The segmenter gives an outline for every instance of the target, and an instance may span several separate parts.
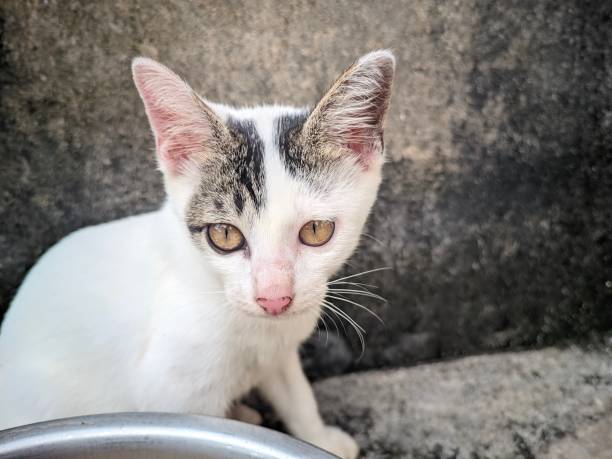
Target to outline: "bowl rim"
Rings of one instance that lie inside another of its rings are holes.
[[[150,412],[125,412],[72,417],[41,422],[0,431],[0,458],[40,456],[46,452],[70,454],[76,452],[84,446],[110,452],[114,450],[127,451],[157,446],[162,451],[172,451],[172,445],[182,450],[208,454],[212,457],[251,457],[293,459],[308,457],[314,459],[332,459],[336,456],[308,443],[274,430],[229,419],[198,415]]]

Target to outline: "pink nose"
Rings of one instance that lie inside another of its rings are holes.
[[[263,308],[265,312],[273,316],[281,314],[287,310],[293,298],[286,296],[277,298],[257,298],[257,303]]]

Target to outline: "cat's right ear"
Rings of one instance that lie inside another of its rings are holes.
[[[306,136],[321,140],[325,143],[338,147],[335,151],[348,152],[367,170],[372,163],[382,164],[384,119],[388,109],[395,66],[395,58],[389,50],[378,50],[365,55],[358,60],[340,76],[313,110],[305,124],[304,131]]]
[[[215,129],[223,129],[223,124],[213,112],[186,82],[165,66],[151,59],[139,57],[133,60],[132,67],[133,79],[144,104],[151,127],[155,137],[157,155],[160,167],[164,173],[172,176],[183,175],[195,170],[204,157],[214,149]]]

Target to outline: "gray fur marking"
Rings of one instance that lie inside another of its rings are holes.
[[[194,235],[211,223],[222,222],[230,222],[247,211],[247,207],[257,214],[265,204],[265,176],[263,163],[264,153],[263,143],[256,130],[254,123],[248,120],[237,120],[230,117],[225,126],[219,127],[215,133],[215,149],[201,166],[202,180],[198,190],[192,199],[187,214],[187,226]]]
[[[319,131],[310,128],[309,132],[305,132],[304,126],[310,115],[309,111],[300,113],[282,115],[276,121],[275,139],[277,144],[280,158],[288,173],[294,177],[307,182],[321,191],[325,191],[329,186],[330,176],[335,168],[339,167],[342,159],[340,156],[327,154],[323,144],[325,140]]]

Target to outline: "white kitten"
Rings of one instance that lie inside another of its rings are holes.
[[[145,58],[134,59],[133,74],[155,137],[157,156],[169,199],[160,211],[83,229],[70,235],[47,252],[29,273],[9,309],[0,334],[0,429],[65,416],[122,411],[164,411],[226,416],[235,401],[255,386],[273,406],[291,433],[346,458],[356,457],[359,448],[342,430],[324,425],[298,358],[298,346],[314,330],[330,276],[337,271],[355,248],[380,183],[383,158],[382,124],[387,109],[394,68],[394,58],[387,50],[367,54],[345,71],[313,110],[274,106],[238,109],[206,102],[175,74],[160,64]]]

